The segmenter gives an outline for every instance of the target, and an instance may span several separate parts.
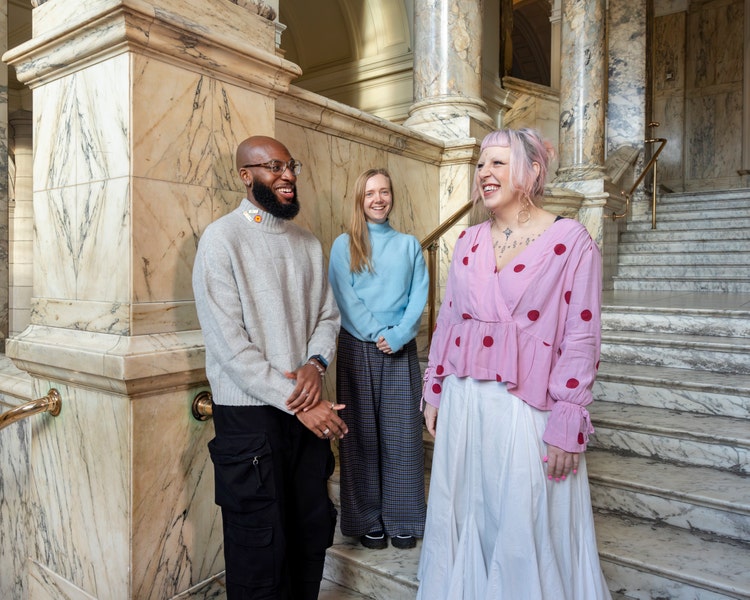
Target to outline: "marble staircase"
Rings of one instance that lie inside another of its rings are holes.
[[[658,199],[656,229],[652,229],[651,216],[641,207],[634,207],[633,215],[618,245],[618,273],[614,283],[615,290],[656,290],[681,291],[750,292],[750,280],[747,275],[747,268],[750,263],[750,231],[747,226],[750,221],[750,190],[741,189],[719,192],[695,192],[663,195]]]
[[[614,600],[707,600],[750,599],[750,267],[750,190],[705,195],[685,194],[662,201],[657,229],[652,232],[649,215],[635,215],[622,237],[619,272],[614,291],[604,293],[602,357],[591,413],[596,430],[587,457],[601,563]],[[416,572],[420,549],[367,551],[356,540],[337,535],[326,562],[324,600],[365,598],[381,600],[412,600],[417,592]],[[337,500],[338,486],[335,477],[331,484],[332,497]],[[429,465],[431,442],[427,435],[426,452]]]
[[[637,599],[703,599],[750,598],[750,354],[750,335],[750,294],[733,294],[735,308],[716,308],[711,305],[729,302],[729,294],[652,292],[604,294],[602,360],[594,391],[596,400],[590,410],[596,431],[587,456],[602,566],[611,588]],[[673,308],[654,307],[658,302]]]
[[[712,600],[750,598],[750,232],[750,190],[706,194],[681,194],[666,198],[660,207],[657,230],[651,230],[650,216],[635,217],[622,236],[618,274],[614,291],[603,294],[602,357],[591,413],[596,430],[587,457],[602,567],[611,588],[633,599]]]

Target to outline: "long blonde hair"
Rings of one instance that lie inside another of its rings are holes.
[[[367,181],[377,175],[383,175],[388,181],[391,193],[392,204],[391,209],[392,210],[394,199],[392,180],[387,170],[382,168],[368,169],[360,174],[355,183],[349,232],[350,272],[359,274],[365,270],[373,271],[372,260],[372,251],[367,221],[364,210],[364,203]]]

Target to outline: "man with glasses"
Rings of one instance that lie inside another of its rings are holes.
[[[194,298],[206,345],[206,372],[212,390],[215,437],[208,445],[214,466],[216,502],[222,510],[228,600],[262,599],[313,600],[318,596],[326,550],[331,545],[337,516],[327,492],[327,481],[335,466],[329,439],[342,438],[348,430],[336,411],[344,407],[323,399],[322,379],[334,353],[340,321],[338,309],[328,283],[321,246],[312,233],[290,222],[299,211],[296,182],[302,166],[277,139],[256,135],[241,142],[236,152],[237,170],[248,194],[236,209],[205,228],[198,247],[193,273]]]

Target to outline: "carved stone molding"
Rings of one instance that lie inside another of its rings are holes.
[[[228,0],[231,2],[258,14],[260,16],[272,21],[276,19],[276,13],[274,9],[262,0]]]
[[[260,16],[272,21],[276,19],[276,11],[262,0],[228,0],[231,2],[256,13]],[[45,3],[48,0],[31,0],[32,7],[35,8]]]

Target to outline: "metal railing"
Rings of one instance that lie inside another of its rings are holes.
[[[429,281],[427,305],[428,309],[428,341],[431,341],[432,333],[434,329],[436,320],[435,313],[435,309],[437,289],[437,253],[440,238],[462,218],[471,210],[474,205],[474,201],[470,201],[442,223],[421,242],[422,249],[428,251],[428,269]]]
[[[26,403],[4,413],[0,414],[0,430],[27,417],[44,412],[48,412],[52,416],[58,416],[61,410],[62,402],[60,394],[56,389],[51,388],[46,396]]]
[[[629,211],[630,199],[633,193],[643,180],[648,172],[653,167],[651,210],[652,216],[652,229],[656,229],[656,215],[657,173],[658,159],[659,155],[667,143],[667,138],[656,138],[652,137],[644,140],[644,144],[652,144],[659,143],[659,146],[654,153],[639,177],[628,192],[621,192],[625,197],[625,211],[621,214],[613,214],[611,218],[616,219],[627,217]],[[648,124],[651,129],[659,126],[660,122],[652,122]]]

